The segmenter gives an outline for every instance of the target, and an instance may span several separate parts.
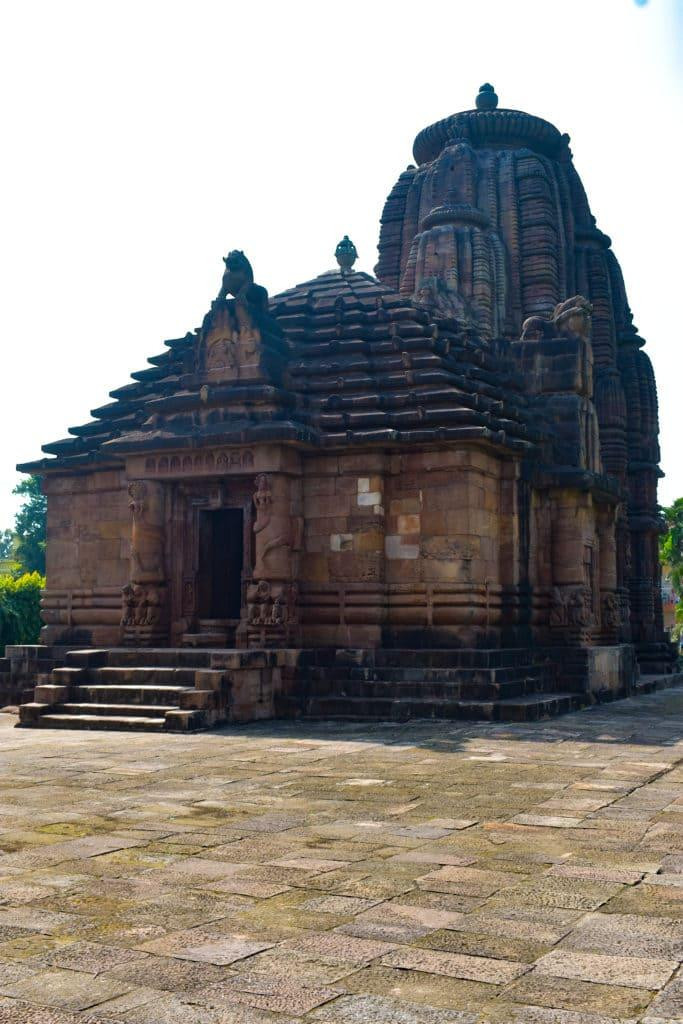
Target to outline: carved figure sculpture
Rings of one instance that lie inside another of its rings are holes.
[[[286,480],[277,478],[273,480],[266,474],[259,474],[256,479],[256,488],[253,497],[256,513],[254,524],[256,554],[254,572],[255,578],[270,579],[289,579],[292,575],[291,555],[293,550],[299,550],[301,542],[301,519],[291,515]]]
[[[587,299],[580,295],[576,295],[557,305],[553,314],[553,319],[558,335],[562,337],[577,337],[587,341],[591,341],[591,328],[593,307]]]
[[[591,626],[594,621],[589,592],[586,587],[571,587],[563,588],[555,586],[553,590],[550,609],[549,623],[552,628],[560,628],[564,627],[583,628]]]
[[[131,579],[132,583],[159,582],[164,579],[164,500],[163,484],[140,481],[134,481],[129,484],[128,491],[130,498],[129,507],[133,516],[131,540]]]
[[[127,584],[123,589],[122,593],[123,599],[123,612],[121,622],[122,627],[134,625],[135,621],[136,602],[135,597],[134,588],[132,584]]]
[[[614,593],[608,593],[603,595],[601,609],[602,626],[607,629],[618,629],[621,625],[621,609],[618,595]]]
[[[271,583],[266,580],[260,580],[247,588],[247,619],[250,626],[283,628],[295,624],[297,620],[296,607],[297,589],[295,584],[281,583]]]
[[[268,314],[268,294],[265,288],[255,284],[251,264],[242,251],[233,249],[224,259],[225,269],[220,290],[203,325],[203,347],[205,354],[198,367],[225,379],[233,379],[240,376],[240,370],[255,362],[261,336],[261,327]]]
[[[237,303],[242,304],[267,313],[268,305],[268,294],[266,289],[261,286],[254,284],[253,270],[249,261],[242,250],[232,250],[224,259],[225,269],[222,280],[222,284],[216,301],[220,302],[226,299],[228,295],[233,295]]]
[[[162,623],[165,600],[165,590],[164,586],[147,585],[136,583],[129,583],[123,589],[123,602],[124,608],[121,623],[122,627],[129,629],[133,627],[157,627]]]
[[[551,317],[532,316],[526,319],[522,326],[521,340],[544,340],[563,337],[577,337],[587,341],[591,341],[592,306],[584,296],[576,295],[559,304],[555,308]]]
[[[573,626],[579,626],[588,625],[587,620],[585,596],[582,591],[577,589],[571,592],[568,597],[567,604],[567,617],[568,625]]]
[[[555,628],[564,627],[567,623],[567,611],[565,597],[559,587],[554,587],[552,597],[549,621],[551,627]]]

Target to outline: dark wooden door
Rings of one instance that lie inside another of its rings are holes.
[[[243,560],[243,512],[241,508],[225,508],[217,510],[202,510],[200,514],[199,545],[199,614],[201,618],[214,619],[239,619],[241,606],[241,587]]]

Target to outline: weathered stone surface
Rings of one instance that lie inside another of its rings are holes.
[[[626,985],[630,987],[656,989],[665,984],[677,968],[677,961],[640,957],[620,957],[622,956],[566,952],[562,950],[556,950],[545,955],[535,964],[535,972],[540,975],[551,975],[555,977],[571,978],[608,984]]]
[[[520,964],[500,959],[446,953],[440,950],[411,949],[403,948],[395,950],[381,958],[381,965],[389,967],[396,967],[408,970],[415,970],[469,980],[497,984],[511,981],[525,972],[528,968]]]
[[[683,921],[656,916],[611,914],[587,914],[562,942],[562,948],[600,953],[608,948],[613,954],[626,956],[641,956],[670,959],[683,959]]]
[[[93,974],[70,970],[61,970],[57,968],[39,972],[8,987],[5,993],[16,998],[44,1005],[72,1010],[83,1010],[125,993],[130,986],[112,979],[93,977]]]
[[[114,733],[11,731],[11,720],[0,718],[4,756],[2,809],[13,851],[0,855],[0,876],[17,887],[0,912],[0,1007],[10,1023],[37,1022],[75,1024],[75,1019],[140,1024],[179,1021],[192,1024],[268,1024],[367,1013],[447,1022],[439,1013],[478,1018],[480,1024],[593,1024],[597,1021],[676,1020],[678,991],[675,973],[683,945],[676,886],[654,886],[634,877],[672,867],[679,836],[660,815],[682,796],[683,697],[674,689],[576,714],[557,722],[479,725],[426,722],[385,725],[277,722],[215,731],[202,737],[170,736],[160,753],[157,736],[141,734],[122,744]],[[531,814],[547,801],[550,784],[563,793],[580,786],[625,788],[645,818],[636,825],[607,820],[608,827],[548,828],[515,824],[521,805]],[[492,893],[472,896],[421,888],[424,876],[443,871],[462,872]],[[433,822],[478,821],[442,837],[391,834]],[[265,883],[270,877],[284,892],[225,893],[221,882],[240,878]],[[282,860],[342,865],[328,872],[272,865]],[[357,883],[389,894],[371,897],[336,891]],[[381,786],[338,786],[348,778],[384,780]],[[220,878],[205,880],[205,866],[219,864]],[[102,1000],[75,1011],[80,996]],[[599,909],[585,912],[584,903],[598,900]],[[42,858],[58,845],[58,858]],[[111,848],[125,839],[137,845]]]
[[[223,935],[190,930],[173,934],[165,938],[154,940],[145,944],[145,951],[166,954],[181,959],[219,965],[227,965],[269,948],[272,943],[260,942],[255,937],[237,934]]]
[[[414,1004],[376,996],[343,996],[324,1007],[311,1013],[309,1019],[331,1024],[366,1024],[369,1020],[375,1024],[475,1024],[476,1018],[475,1014],[465,1012],[430,1008],[424,1005]]]

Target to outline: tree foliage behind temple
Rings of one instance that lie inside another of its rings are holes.
[[[674,630],[674,636],[679,636],[683,628],[683,497],[678,499],[669,507],[662,509],[667,529],[660,539],[660,559],[663,565],[668,571],[672,587],[678,599],[678,604],[676,610],[676,626]]]
[[[42,493],[40,479],[36,476],[29,476],[18,484],[12,493],[26,498],[16,516],[15,523],[16,546],[13,554],[25,572],[45,574],[47,499]]]
[[[38,642],[41,625],[40,614],[40,602],[41,592],[45,585],[45,578],[37,572],[31,572],[16,578],[8,575],[0,577],[0,652],[6,645],[33,644]]]

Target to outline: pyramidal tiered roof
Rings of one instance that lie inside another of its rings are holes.
[[[193,371],[201,330],[166,342],[166,351],[149,359],[150,367],[132,374],[132,382],[111,392],[112,402],[92,411],[93,421],[70,429],[70,437],[42,446],[51,458],[24,465],[23,470],[76,469],[114,460],[127,451],[277,439],[329,446],[357,443],[421,443],[433,440],[487,440],[513,448],[530,448],[539,436],[528,424],[529,416],[521,379],[505,352],[507,342],[482,343],[467,336],[455,321],[433,317],[369,275],[341,266],[273,297],[269,304],[269,315],[285,337],[287,356],[282,379],[266,385],[235,381],[213,393],[213,402],[222,399],[224,414],[199,420],[193,413],[203,400]]]

